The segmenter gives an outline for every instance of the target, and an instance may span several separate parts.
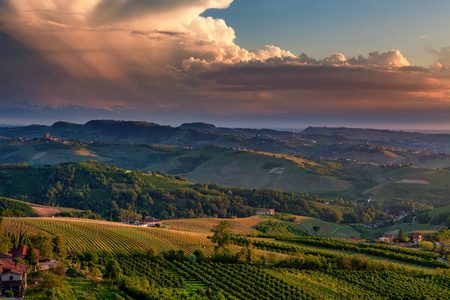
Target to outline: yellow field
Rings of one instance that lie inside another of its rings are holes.
[[[171,230],[184,231],[188,232],[192,232],[206,236],[210,235],[210,231],[214,225],[218,224],[222,221],[226,220],[232,223],[234,228],[233,232],[237,234],[251,234],[255,227],[260,224],[269,220],[258,216],[252,216],[252,217],[233,219],[206,218],[200,219],[188,219],[166,220],[163,222],[168,225],[169,225]]]

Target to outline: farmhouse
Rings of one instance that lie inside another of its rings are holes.
[[[13,291],[17,296],[21,297],[25,294],[27,276],[28,266],[23,264],[5,260],[0,260],[0,279],[1,295],[6,291]]]
[[[417,232],[414,232],[407,235],[407,236],[409,240],[410,241],[415,243],[416,245],[419,241],[423,241],[423,236],[422,234]]]
[[[162,220],[157,219],[153,218],[147,218],[143,220],[144,221],[140,223],[139,226],[146,227],[160,226],[162,226]]]
[[[383,242],[387,244],[390,244],[394,242],[395,236],[390,234],[385,234],[379,239],[382,243]]]
[[[131,216],[127,216],[129,217],[124,217],[122,220],[123,223],[128,223],[126,224],[133,223],[138,223],[140,222],[140,218],[138,218]]]
[[[12,260],[16,258],[25,259],[26,254],[28,247],[26,246],[21,246],[9,252],[11,254],[11,258]],[[38,249],[34,249],[36,256],[37,260],[39,260],[39,255],[40,253]]]
[[[275,215],[275,213],[274,209],[262,209],[264,210],[259,210],[255,213],[258,215]]]

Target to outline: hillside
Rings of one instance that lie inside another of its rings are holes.
[[[385,181],[365,191],[365,193],[372,196],[373,200],[380,201],[392,200],[396,198],[410,198],[415,201],[432,205],[438,207],[448,205],[448,200],[447,196],[450,191],[450,171],[434,169],[413,167],[405,166],[407,167],[385,167],[382,173],[378,173],[379,175],[383,174]]]
[[[429,134],[412,132],[372,129],[351,128],[339,127],[341,128],[326,127],[309,127],[300,133],[305,135],[314,134],[326,134],[336,136],[340,136],[348,138],[353,143],[364,143],[368,142],[379,145],[401,147],[410,149],[435,151],[442,152],[450,152],[450,134]]]
[[[360,162],[371,163],[382,165],[395,165],[404,164],[427,168],[439,168],[441,169],[450,167],[450,155],[447,153],[437,153],[430,151],[409,150],[407,149],[397,148],[389,146],[382,146],[371,144],[362,144],[349,147],[348,151],[337,154],[339,158],[346,159],[355,160]]]
[[[50,140],[31,140],[27,141],[11,141],[0,144],[0,164],[15,164],[25,162],[29,165],[36,166],[53,165],[73,161],[79,161],[96,160],[102,163],[114,164],[122,168],[129,169],[143,168],[149,165],[157,163],[187,151],[186,149],[178,147],[162,145],[138,144],[110,143],[88,143],[75,140],[66,141]]]
[[[92,220],[68,218],[7,218],[3,230],[6,232],[14,232],[18,233],[29,232],[36,233],[44,231],[53,235],[60,235],[63,239],[66,245],[67,251],[105,251],[118,254],[143,253],[150,247],[155,247],[158,251],[173,250],[179,250],[181,249],[190,254],[195,250],[201,247],[207,256],[212,254],[213,246],[210,240],[187,233],[171,232],[163,229],[149,228],[144,228],[136,226],[119,223]]]
[[[29,287],[27,297],[33,298],[46,293],[46,288],[42,291],[38,287],[48,285],[46,277],[51,276],[52,290],[68,299],[84,298],[88,295],[100,298],[135,299],[159,299],[163,293],[167,299],[188,299],[203,294],[203,299],[215,299],[219,296],[225,295],[234,299],[277,299],[281,296],[286,299],[321,299],[358,298],[362,295],[375,299],[398,298],[418,299],[423,295],[422,290],[427,290],[427,295],[441,300],[449,296],[447,266],[436,259],[438,254],[383,245],[356,243],[332,239],[284,236],[275,241],[271,239],[252,239],[251,251],[246,255],[248,248],[236,245],[241,241],[241,237],[233,237],[227,256],[213,254],[214,243],[194,232],[169,230],[160,228],[147,228],[117,223],[89,220],[50,218],[10,218],[5,221],[3,232],[28,233],[41,233],[40,237],[59,235],[70,254],[64,261],[69,265],[66,278],[57,280],[59,275],[33,274],[44,278],[36,288]],[[208,219],[204,225],[199,219],[196,228],[212,225]],[[256,223],[254,221],[242,220],[244,224]],[[400,284],[408,289],[394,289]],[[361,256],[360,252],[372,254]],[[85,271],[90,277],[84,278]],[[440,270],[431,265],[440,266]],[[241,220],[235,220],[238,225]],[[93,276],[105,279],[99,280]]]
[[[189,149],[171,146],[142,144],[81,143],[73,141],[35,141],[3,143],[0,147],[0,163],[20,163],[24,161],[29,165],[37,166],[52,165],[70,161],[79,161],[94,160],[127,169],[140,169],[146,171],[160,171],[173,174],[180,174],[195,182],[210,182],[227,185],[251,188],[276,188],[288,191],[303,192],[319,192],[335,190],[345,190],[353,187],[353,182],[337,176],[342,175],[332,170],[345,168],[337,163],[322,162],[318,163],[308,159],[263,152],[236,150],[211,146],[206,146]]]
[[[92,211],[113,219],[120,219],[125,216],[129,215],[151,216],[159,218],[201,217],[205,216],[228,217],[236,216],[243,217],[254,215],[257,209],[269,205],[279,212],[298,214],[312,214],[334,220],[339,217],[336,211],[316,207],[310,201],[312,197],[279,190],[267,189],[247,189],[211,184],[195,184],[187,182],[181,177],[176,178],[172,175],[148,175],[135,170],[131,172],[113,166],[103,165],[95,161],[67,163],[55,166],[31,167],[22,164],[16,165],[3,165],[0,169],[0,175],[2,180],[0,184],[0,196],[19,199],[25,199],[30,202],[43,205],[67,207]]]
[[[274,188],[287,191],[302,192],[319,192],[337,190],[345,190],[351,188],[353,184],[348,180],[337,178],[338,172],[333,171],[344,167],[339,164],[325,163],[317,163],[310,160],[259,152],[235,150],[212,147],[205,148],[198,148],[168,160],[149,167],[158,170],[162,170],[167,173],[180,174],[195,182],[208,182],[226,185],[253,188]]]
[[[295,222],[289,222],[280,220],[273,217],[269,217],[251,216],[253,217],[230,219],[229,221],[233,226],[233,232],[242,235],[249,235],[261,233],[257,228],[260,225],[270,221],[277,222],[300,232],[303,232],[308,235],[311,233],[318,236],[327,237],[344,238],[359,237],[359,233],[348,226],[335,224],[314,218],[301,216],[294,216],[296,220]],[[215,225],[219,224],[222,219],[208,218],[209,219],[202,218],[204,219],[185,219],[167,220],[164,224],[168,224],[172,230],[187,232],[193,232],[200,235],[207,236],[211,234],[210,229]],[[319,226],[320,228],[319,232],[314,234],[313,226]]]

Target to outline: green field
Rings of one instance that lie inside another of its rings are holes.
[[[314,218],[300,216],[296,216],[296,223],[292,222],[282,221],[272,217],[266,217],[252,216],[254,217],[229,219],[227,220],[232,223],[236,234],[249,235],[256,231],[257,225],[270,221],[268,220],[279,222],[296,230],[314,234],[313,226],[320,226],[320,229],[316,236],[342,238],[359,237],[360,234],[351,227],[344,225],[340,225],[324,221]],[[169,225],[171,229],[176,230],[190,232],[206,236],[210,234],[210,229],[224,219],[218,219],[208,218],[206,219],[186,219],[166,220],[165,223]]]
[[[312,166],[321,166],[310,161],[295,158],[291,156],[260,152],[232,150],[210,147],[197,149],[165,162],[150,167],[172,173],[181,173],[192,181],[217,183],[225,185],[254,188],[273,188],[290,191],[299,192],[329,191],[336,190],[344,190],[352,187],[352,184],[344,180],[330,176],[318,175],[306,171]],[[190,169],[185,165],[190,163],[193,165]]]

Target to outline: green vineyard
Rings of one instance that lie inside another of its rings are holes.
[[[23,232],[35,232],[44,231],[53,235],[60,235],[63,239],[68,251],[105,251],[118,254],[143,253],[152,246],[159,251],[170,250],[182,250],[189,254],[200,248],[209,257],[213,251],[213,244],[207,239],[188,234],[181,233],[159,228],[149,228],[117,223],[82,219],[62,218],[5,218],[4,232],[11,231],[18,233]]]
[[[28,204],[21,202],[13,200],[8,199],[4,197],[0,197],[0,208],[4,210],[9,210],[9,213],[15,216],[37,217],[38,215]]]

